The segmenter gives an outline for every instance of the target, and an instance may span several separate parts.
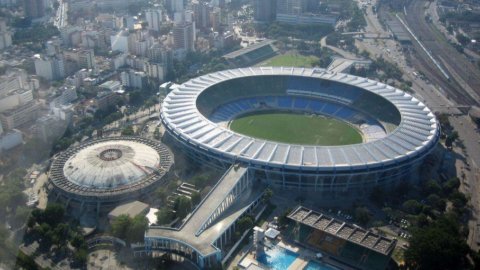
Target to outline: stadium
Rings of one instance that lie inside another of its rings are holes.
[[[370,79],[313,68],[271,67],[253,67],[221,71],[194,78],[171,91],[163,101],[161,119],[168,133],[194,158],[217,167],[226,168],[237,163],[247,167],[257,180],[285,189],[309,190],[331,195],[366,189],[379,185],[390,185],[410,174],[435,147],[439,139],[439,127],[433,113],[418,99],[398,89]]]
[[[98,139],[86,142],[78,146],[69,148],[55,157],[50,168],[49,179],[49,194],[56,201],[63,202],[68,207],[83,210],[105,211],[123,202],[138,198],[153,190],[158,185],[163,184],[173,164],[173,155],[167,147],[159,142],[138,137],[123,137],[118,137]]]

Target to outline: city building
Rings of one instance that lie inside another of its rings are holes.
[[[185,53],[191,52],[195,50],[195,46],[194,48],[196,38],[195,29],[195,24],[188,22],[182,22],[184,23],[175,24],[173,27],[173,36],[174,50],[181,51]]]
[[[144,88],[147,82],[147,75],[143,72],[130,69],[131,70],[124,71],[120,74],[122,85],[128,87],[141,89]]]
[[[337,16],[332,15],[318,14],[286,14],[278,13],[276,16],[276,20],[279,22],[290,24],[299,25],[305,25],[326,24],[335,25],[337,21]]]
[[[276,4],[277,10],[277,16],[278,14],[299,15],[306,11],[306,1],[304,0],[277,0],[277,6]]]
[[[128,31],[122,30],[115,34],[110,36],[111,47],[112,51],[119,51],[124,53],[128,53],[129,51],[129,44],[131,43],[131,39]]]
[[[183,0],[166,0],[165,2],[167,11],[171,13],[180,12],[184,11],[185,7],[185,1]]]
[[[112,92],[114,92],[122,89],[121,82],[116,80],[110,80],[105,82],[98,86],[102,89],[105,90]]]
[[[94,100],[95,109],[100,110],[106,110],[110,107],[117,105],[122,99],[122,97],[120,93],[109,91],[103,91],[98,93]]]
[[[65,60],[74,62],[76,65],[76,69],[95,69],[96,67],[95,58],[93,49],[70,49],[72,50],[67,50],[63,51],[63,55]]]
[[[23,136],[21,131],[14,129],[7,132],[3,133],[0,132],[0,153],[11,149],[23,143]]]
[[[163,82],[167,73],[167,68],[166,68],[164,63],[150,62],[150,61],[145,63],[144,67],[144,71],[147,76],[156,80],[160,82]]]
[[[34,60],[35,70],[37,75],[44,78],[48,80],[60,80],[64,78],[66,74],[65,69],[65,63],[63,55],[51,56],[52,57],[47,56],[35,55]]]
[[[0,18],[0,50],[2,50],[12,45],[12,32],[8,29],[6,24],[6,20]]]
[[[277,1],[275,0],[254,0],[253,3],[254,17],[255,21],[262,22],[271,22],[275,20],[276,16],[276,5]]]
[[[148,29],[154,31],[160,31],[160,30],[162,23],[162,11],[159,9],[150,9],[145,12],[146,18],[146,20],[148,24]]]
[[[29,18],[34,19],[42,17],[45,15],[45,0],[23,0],[23,4],[24,12],[25,16]]]
[[[55,140],[59,138],[64,134],[67,127],[67,122],[61,119],[54,115],[46,115],[37,119],[35,123],[34,133],[37,138],[46,143],[51,143]]]
[[[117,205],[146,196],[157,187],[166,183],[173,164],[173,155],[169,148],[160,142],[138,137],[115,137],[87,141],[76,147],[72,147],[56,156],[52,162],[49,175],[49,195],[53,201],[63,202],[67,209],[77,209],[80,214],[84,211],[88,211],[99,214],[106,213]]]
[[[0,95],[0,113],[5,111],[10,110],[21,105],[23,105],[33,100],[33,95],[32,90],[26,89],[20,89],[9,92],[7,95]]]
[[[4,129],[9,130],[17,128],[34,121],[38,118],[40,110],[40,103],[36,101],[32,100],[32,101],[3,112],[0,115],[0,120]]]
[[[200,29],[200,30],[204,31],[210,28],[210,7],[208,3],[207,2],[199,1],[193,1],[192,4],[194,15],[196,28]]]
[[[324,24],[329,24],[334,25],[337,20],[337,16],[329,14],[321,14],[309,9],[315,6],[311,1],[303,0],[278,0],[277,5],[276,20],[279,22],[291,24],[301,25]]]

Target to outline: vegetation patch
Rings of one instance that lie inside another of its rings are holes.
[[[285,54],[283,55],[279,55],[269,59],[261,64],[261,66],[282,66],[305,67],[313,67],[318,65],[319,58],[315,56],[309,55],[311,56],[306,56],[298,54]]]

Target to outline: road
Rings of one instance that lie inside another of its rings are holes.
[[[387,61],[396,65],[401,69],[404,74],[404,79],[412,82],[412,88],[414,91],[414,96],[423,102],[434,111],[437,112],[452,114],[458,114],[459,112],[455,107],[453,102],[446,98],[445,93],[441,88],[434,85],[415,74],[417,74],[418,70],[408,64],[402,47],[395,39],[357,39],[355,44],[360,51],[368,51],[373,58],[381,57]],[[367,25],[364,31],[369,32],[375,32],[382,36],[390,36],[390,32],[384,29],[381,24],[377,15],[373,12],[372,7],[376,5],[378,1],[372,0],[371,5],[367,5],[366,11]],[[360,7],[365,1],[360,0],[357,2]]]
[[[68,3],[61,0],[59,0],[59,6],[56,12],[56,14],[54,18],[54,26],[55,26],[59,29],[66,27],[68,22],[67,19],[68,7]]]
[[[325,47],[333,51],[338,54],[347,59],[355,60],[359,60],[362,59],[353,54],[349,52],[333,46],[327,45],[326,41],[327,35],[320,40],[320,43],[321,47]]]
[[[420,40],[423,44],[451,76],[451,80],[449,82],[443,75],[439,76],[438,71],[432,70],[432,63],[426,54],[420,47],[419,43],[413,42],[416,53],[413,64],[419,67],[430,78],[443,88],[448,90],[449,94],[458,104],[467,105],[478,105],[480,98],[478,98],[480,94],[480,72],[464,55],[460,53],[451,45],[440,31],[434,26],[425,20],[426,11],[428,8],[427,1],[423,0],[410,0],[406,8],[405,22]]]

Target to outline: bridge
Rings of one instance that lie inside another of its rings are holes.
[[[358,31],[356,32],[344,32],[340,34],[343,35],[359,35],[367,39],[391,39],[391,37],[390,35],[386,35],[381,33],[373,32]]]

